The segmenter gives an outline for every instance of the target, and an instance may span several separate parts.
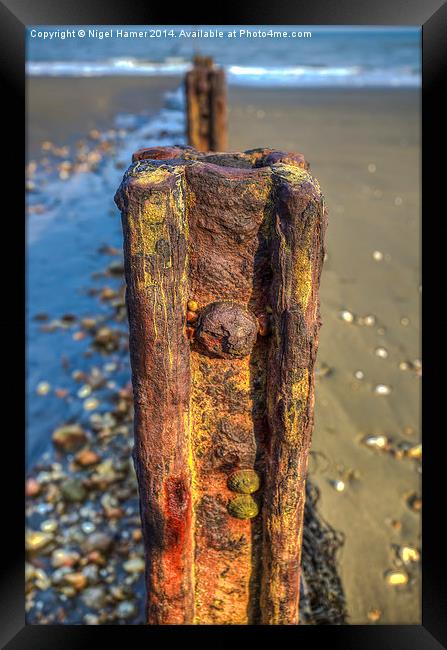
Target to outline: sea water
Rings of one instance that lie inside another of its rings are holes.
[[[182,75],[190,67],[192,58],[196,53],[209,56],[226,69],[229,84],[269,87],[418,87],[421,80],[421,30],[417,27],[335,27],[309,26],[212,26],[196,28],[184,26],[91,26],[81,29],[69,26],[49,27],[40,26],[27,28],[27,74],[32,75],[57,76],[164,75]],[[76,38],[62,39],[56,35],[76,31]],[[48,35],[45,39],[36,37],[37,30]]]

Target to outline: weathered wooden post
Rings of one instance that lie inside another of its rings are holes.
[[[201,154],[191,148],[144,149],[136,153],[115,197],[122,214],[135,417],[134,459],[139,483],[140,505],[146,552],[147,619],[150,624],[298,624],[302,528],[308,455],[313,419],[314,387],[313,373],[320,325],[318,290],[323,259],[326,218],[323,196],[302,155],[260,149],[232,154]]]
[[[200,151],[225,151],[227,147],[227,114],[226,83],[224,70],[214,66],[211,57],[195,56],[194,61],[194,67],[186,73],[185,81],[187,136],[189,145]]]

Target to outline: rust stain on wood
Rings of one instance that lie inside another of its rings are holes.
[[[134,459],[139,483],[142,522],[145,542],[148,622],[154,624],[298,624],[301,540],[308,455],[313,419],[313,374],[320,324],[318,291],[324,252],[323,244],[327,218],[320,188],[302,155],[263,149],[237,153],[203,154],[189,147],[151,148],[136,153],[115,198],[122,213],[135,413]]]

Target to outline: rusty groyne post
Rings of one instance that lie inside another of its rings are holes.
[[[211,57],[195,56],[194,61],[194,67],[186,74],[185,83],[187,132],[188,144],[199,151],[225,151],[227,147],[227,105],[225,71],[213,65]]]
[[[320,188],[301,155],[262,149],[230,154],[201,154],[190,148],[143,149],[135,154],[115,197],[122,214],[135,414],[134,460],[139,483],[141,517],[146,551],[147,619],[150,624],[298,624],[300,563],[306,473],[313,420],[314,385],[313,373],[320,325],[318,290],[323,259],[326,213]]]

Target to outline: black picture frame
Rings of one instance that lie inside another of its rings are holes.
[[[26,332],[21,325],[26,288],[20,269],[25,267],[23,211],[23,178],[17,170],[23,169],[26,131],[23,120],[25,101],[25,29],[26,25],[75,24],[213,24],[390,25],[422,26],[423,56],[422,126],[423,130],[422,173],[423,201],[423,270],[425,276],[423,317],[427,319],[432,311],[436,330],[442,325],[438,308],[442,299],[435,279],[442,277],[443,245],[443,162],[435,163],[443,133],[444,104],[441,95],[443,65],[446,61],[447,5],[439,0],[318,0],[285,4],[260,1],[218,8],[220,13],[205,12],[198,4],[154,6],[137,0],[110,0],[106,4],[96,0],[2,0],[0,4],[1,55],[0,59],[6,132],[14,137],[12,143],[3,148],[2,200],[11,204],[4,213],[4,252],[12,253],[12,264],[4,264],[5,301],[10,310],[2,338],[8,384],[5,401],[14,414],[14,427],[3,432],[3,475],[8,474],[3,496],[6,547],[2,554],[4,566],[0,578],[2,619],[0,625],[1,646],[9,650],[38,649],[46,650],[96,647],[105,643],[111,632],[115,643],[150,643],[154,647],[172,647],[179,642],[183,644],[202,639],[216,648],[232,643],[285,642],[298,645],[327,642],[332,647],[351,649],[435,650],[447,645],[446,619],[447,603],[442,570],[444,559],[442,489],[441,450],[436,448],[445,434],[436,422],[436,406],[440,415],[442,402],[435,399],[436,369],[442,366],[442,338],[433,336],[432,325],[423,341],[424,363],[429,379],[424,379],[423,398],[424,451],[423,472],[424,509],[423,524],[423,592],[421,625],[298,627],[228,627],[70,626],[26,626],[24,605],[23,490],[24,437],[19,424],[22,406],[11,407],[13,396],[23,394],[24,364],[20,363]]]

